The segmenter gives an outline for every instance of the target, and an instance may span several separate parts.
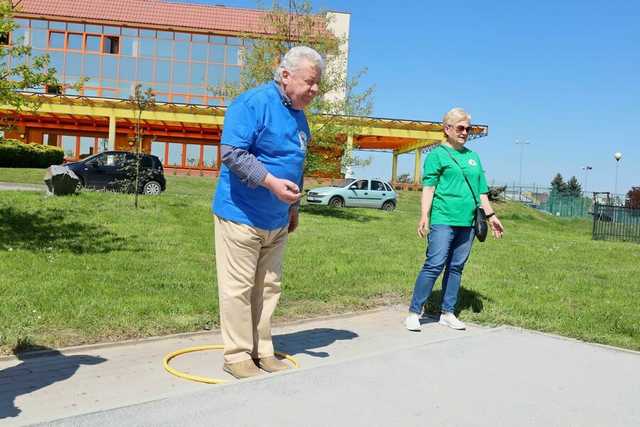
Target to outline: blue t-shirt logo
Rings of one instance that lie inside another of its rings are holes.
[[[308,151],[307,150],[307,142],[308,138],[306,132],[305,132],[302,130],[300,130],[298,134],[298,136],[300,144],[300,149],[304,152]]]

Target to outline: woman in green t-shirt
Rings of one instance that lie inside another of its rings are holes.
[[[464,146],[470,131],[470,115],[460,108],[454,108],[445,115],[443,121],[443,128],[446,138],[440,146],[431,151],[424,162],[423,187],[421,206],[421,216],[418,226],[418,235],[423,239],[428,233],[428,244],[425,262],[416,280],[409,315],[405,322],[407,329],[414,331],[421,330],[420,318],[423,306],[430,294],[437,278],[444,269],[440,323],[455,329],[465,329],[464,323],[457,319],[454,312],[460,286],[462,271],[470,253],[474,235],[472,224],[479,194],[479,202],[487,214],[488,222],[494,236],[500,239],[504,230],[489,202],[487,195],[488,189],[479,156]]]

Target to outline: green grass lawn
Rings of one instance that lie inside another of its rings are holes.
[[[213,230],[210,202],[215,183],[209,178],[168,176],[168,191],[158,197],[142,197],[140,209],[133,209],[133,195],[86,191],[71,197],[49,197],[33,192],[0,192],[0,353],[38,346],[62,346],[198,330],[217,326],[218,310],[213,251]],[[504,240],[476,243],[464,275],[459,306],[462,320],[487,324],[509,324],[640,350],[640,314],[636,308],[640,289],[640,245],[631,243],[597,242],[590,240],[590,221],[560,219],[514,204],[499,204],[497,210],[507,230]],[[365,309],[391,303],[408,304],[416,275],[424,259],[424,242],[416,237],[415,230],[419,212],[419,192],[403,192],[395,213],[363,209],[332,210],[314,206],[303,206],[300,229],[290,237],[285,266],[284,291],[276,316],[282,320]],[[0,169],[0,181],[41,182],[44,171]],[[433,297],[441,297],[438,284]]]

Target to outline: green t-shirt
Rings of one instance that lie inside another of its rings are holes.
[[[430,151],[425,160],[423,170],[423,187],[435,187],[434,199],[432,205],[430,223],[457,226],[472,226],[476,204],[470,189],[465,180],[463,174],[467,177],[477,200],[480,204],[480,195],[488,192],[485,175],[478,154],[464,147],[460,152],[449,147],[442,145]],[[452,160],[448,153],[458,162],[459,166]]]

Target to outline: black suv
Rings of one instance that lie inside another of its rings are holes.
[[[77,175],[80,180],[79,186],[91,188],[133,192],[135,184],[137,158],[135,153],[120,151],[105,151],[79,161],[65,164],[70,169]],[[158,157],[147,154],[140,154],[139,184],[138,193],[153,195],[159,194],[166,189],[166,182],[163,172],[163,167]]]

